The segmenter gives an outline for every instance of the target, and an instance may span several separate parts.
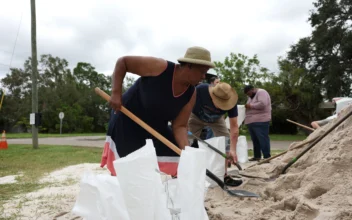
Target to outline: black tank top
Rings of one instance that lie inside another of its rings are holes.
[[[151,77],[140,77],[128,91],[123,94],[122,101],[124,106],[151,126],[157,128],[167,126],[168,121],[174,120],[178,115],[181,110],[189,101],[194,93],[195,87],[191,85],[179,96],[174,96],[173,91],[173,81],[176,64],[167,60],[167,67],[160,75]]]

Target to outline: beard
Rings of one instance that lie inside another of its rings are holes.
[[[257,93],[253,93],[250,97],[252,100],[256,94]]]

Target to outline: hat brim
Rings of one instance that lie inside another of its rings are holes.
[[[226,100],[220,99],[213,94],[213,91],[214,87],[210,86],[209,87],[209,93],[212,99],[212,100],[216,107],[225,111],[232,109],[237,103],[238,99],[238,95],[236,91],[232,88],[231,89],[230,99]]]
[[[196,59],[186,58],[179,58],[178,61],[181,62],[191,63],[196,64],[208,66],[212,68],[215,68],[215,64],[212,62],[207,61],[203,60]]]

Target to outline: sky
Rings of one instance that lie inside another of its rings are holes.
[[[193,46],[200,46],[209,50],[213,61],[222,61],[232,53],[241,53],[250,57],[257,54],[262,66],[274,72],[278,71],[277,60],[279,56],[284,56],[290,45],[295,44],[300,38],[305,37],[311,33],[311,28],[308,21],[309,11],[313,9],[312,0],[221,0],[217,1],[203,0],[179,0],[175,3],[158,0],[83,0],[36,0],[37,40],[38,59],[41,54],[50,54],[68,60],[71,71],[78,62],[87,62],[94,66],[98,72],[111,75],[117,58],[126,55],[140,55],[160,57],[175,62],[184,55],[187,48]],[[31,56],[31,23],[30,0],[0,0],[0,78],[4,77],[9,71],[9,66],[21,68],[25,60]]]

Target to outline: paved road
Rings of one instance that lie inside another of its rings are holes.
[[[42,145],[63,145],[78,146],[95,147],[99,147],[103,148],[104,144],[105,138],[104,136],[82,136],[78,137],[67,137],[43,138],[39,138],[39,144]],[[271,141],[271,149],[274,150],[286,150],[292,142],[290,141]],[[14,144],[32,144],[32,140],[28,138],[24,138],[26,139],[7,139],[7,141],[9,145]],[[248,141],[248,147],[249,149],[253,149],[252,141]]]

